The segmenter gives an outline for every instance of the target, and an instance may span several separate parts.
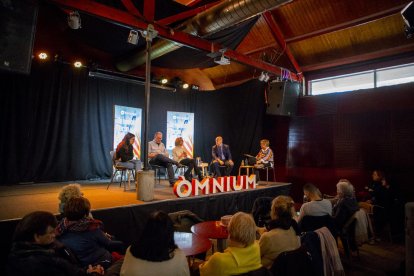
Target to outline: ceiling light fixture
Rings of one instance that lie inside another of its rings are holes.
[[[73,11],[71,12],[70,12],[67,19],[68,21],[68,25],[70,28],[75,30],[81,28],[81,20],[80,15],[77,11]]]
[[[166,78],[162,78],[161,81],[162,84],[166,84],[168,81],[168,79]]]
[[[269,81],[270,77],[268,73],[263,71],[262,71],[258,79],[260,81],[266,82]]]
[[[231,61],[230,60],[230,59],[224,56],[224,54],[227,49],[226,48],[222,49],[221,49],[218,51],[222,53],[220,57],[216,57],[214,60],[214,62],[220,65],[229,65]]]
[[[80,61],[76,61],[75,63],[74,61],[74,67],[78,68],[82,67],[82,63]]]
[[[189,88],[189,84],[187,83],[185,83],[182,85],[183,89],[188,89]]]

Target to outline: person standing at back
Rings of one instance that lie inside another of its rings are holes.
[[[223,139],[221,136],[217,136],[215,140],[216,144],[212,147],[212,167],[215,177],[217,177],[221,176],[220,167],[221,166],[226,166],[225,175],[229,176],[233,168],[234,164],[232,160],[232,158],[229,146],[225,144],[223,144]]]

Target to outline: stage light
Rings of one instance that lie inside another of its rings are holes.
[[[43,52],[42,52],[38,54],[39,59],[44,60],[46,60],[48,57],[47,53]]]
[[[139,35],[137,30],[130,30],[127,42],[131,44],[137,45],[139,40]]]
[[[162,84],[166,84],[168,81],[168,79],[166,78],[162,78],[161,81]]]
[[[74,30],[81,28],[81,20],[80,15],[77,11],[73,11],[69,13],[68,18],[68,26],[72,29],[76,29]]]
[[[199,90],[199,86],[198,85],[194,85],[194,83],[191,88],[194,90]]]
[[[78,68],[82,67],[82,63],[80,61],[76,61],[75,63],[74,61],[74,67]]]
[[[183,89],[188,89],[189,88],[189,84],[185,83],[182,85]]]
[[[258,79],[260,81],[266,82],[269,81],[270,77],[267,72],[262,71],[261,74]]]

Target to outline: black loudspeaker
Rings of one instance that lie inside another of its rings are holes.
[[[29,74],[31,66],[34,37],[38,11],[38,7],[34,0],[0,0],[0,69],[5,70],[22,73]]]
[[[276,115],[292,116],[296,114],[297,107],[297,103],[300,91],[300,87],[301,87],[299,83],[292,82],[286,81],[288,82],[273,82],[270,84],[270,88],[268,92],[268,101],[267,114]]]

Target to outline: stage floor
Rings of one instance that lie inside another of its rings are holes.
[[[57,214],[59,201],[58,195],[62,187],[75,182],[59,182],[59,183],[32,184],[26,185],[0,186],[0,220],[20,218],[30,212],[39,210],[48,211]],[[109,180],[105,180],[100,182],[82,181],[76,182],[80,184],[85,197],[89,199],[94,210],[123,206],[143,204],[148,203],[143,201],[137,200],[136,189],[126,191],[116,183],[113,184],[106,190]],[[161,180],[161,184],[156,184],[153,202],[168,200],[180,200],[173,193],[171,188],[167,180]],[[289,183],[273,182],[269,182],[261,181],[257,187],[259,189],[275,185],[285,185]]]

